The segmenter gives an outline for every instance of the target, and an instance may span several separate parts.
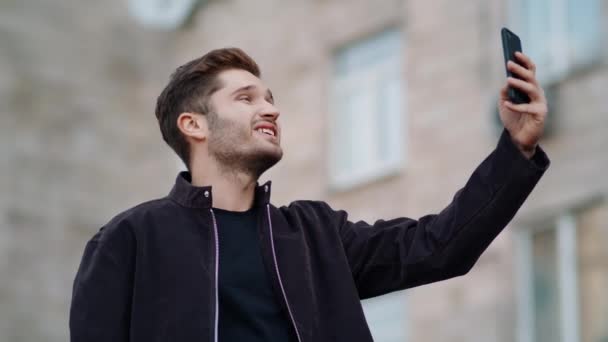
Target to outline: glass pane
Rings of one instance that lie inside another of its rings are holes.
[[[362,301],[365,316],[375,342],[406,342],[406,328],[407,324],[406,315],[406,303],[404,291],[400,291],[373,298],[367,299]]]
[[[581,317],[580,321],[582,342],[608,342],[608,204],[582,212],[580,216],[578,235],[578,269]]]
[[[369,39],[364,40],[348,46],[340,50],[336,55],[335,71],[339,75],[343,75],[364,68],[372,67],[377,64],[382,64],[386,59],[390,59],[397,53],[399,53],[400,39],[400,33],[396,30],[390,30],[381,33]]]
[[[594,58],[600,51],[600,33],[601,29],[600,22],[602,13],[599,0],[568,0],[568,8],[567,10],[568,20],[567,24],[568,32],[569,54],[573,57],[573,62],[577,64],[582,64]]]
[[[401,91],[400,80],[395,76],[391,78],[384,79],[378,88],[379,92],[378,97],[380,99],[378,109],[377,117],[375,121],[379,131],[381,132],[377,150],[377,154],[382,162],[393,162],[399,160],[401,152],[400,149],[399,135],[401,128],[401,98],[403,95]]]
[[[556,247],[556,231],[553,229],[548,229],[534,234],[532,239],[533,247],[533,284],[535,335],[534,341],[539,342],[553,342],[560,341],[559,328],[559,320],[558,263]]]
[[[351,154],[354,166],[359,168],[363,168],[369,165],[368,163],[373,160],[376,140],[376,131],[371,120],[373,112],[375,112],[373,94],[369,92],[367,88],[358,88],[359,90],[355,97],[353,95],[350,105],[350,110],[351,115],[349,119],[349,126],[352,127],[350,140],[351,142]]]
[[[350,115],[351,117],[350,108],[350,104],[353,100],[356,94],[349,94],[347,93],[337,100],[340,101],[340,106],[338,106],[334,124],[334,152],[336,169],[340,171],[343,170],[350,170],[353,165],[353,159],[351,151],[351,133],[353,129],[351,125]]]
[[[523,8],[522,15],[525,28],[521,34],[522,44],[522,50],[533,59],[538,67],[539,77],[544,77],[543,73],[548,73],[551,68],[551,42],[554,38],[555,33],[551,26],[551,20],[553,15],[555,15],[554,6],[551,0],[523,0]]]

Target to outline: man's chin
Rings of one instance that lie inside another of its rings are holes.
[[[210,154],[221,164],[222,168],[228,172],[243,172],[248,174],[257,179],[265,172],[280,161],[283,155],[283,151],[280,145],[268,142],[258,144],[252,148],[239,150],[232,148],[218,148],[216,147],[224,147],[218,144],[218,146],[210,144]]]
[[[270,168],[281,160],[283,156],[283,152],[281,147],[280,146],[276,146],[275,148],[271,150],[269,149],[260,153],[258,157],[262,160],[264,164],[266,164],[271,165],[267,168]]]
[[[283,153],[282,147],[277,142],[267,141],[265,144],[259,145],[256,152],[262,158],[277,159],[275,163],[282,159]]]
[[[250,161],[248,168],[253,177],[258,178],[265,172],[272,167],[278,163],[282,158],[283,152],[279,146],[276,150],[272,151],[262,151],[255,156],[253,160]]]

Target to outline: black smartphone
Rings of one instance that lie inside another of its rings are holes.
[[[518,64],[515,54],[516,51],[522,52],[522,47],[520,38],[514,33],[508,29],[503,27],[501,30],[501,34],[505,67],[507,76],[522,79],[518,75],[508,70],[507,63],[510,60]],[[509,86],[508,92],[508,96],[511,102],[516,104],[529,103],[530,99],[526,93],[518,89]]]

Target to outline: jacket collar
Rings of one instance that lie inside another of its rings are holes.
[[[178,174],[174,185],[168,196],[170,198],[183,206],[193,208],[212,208],[212,186],[193,186],[191,183],[191,175],[189,171],[183,171]],[[254,205],[259,206],[268,204],[270,201],[271,185],[271,181],[268,181],[261,185],[258,182],[256,185],[254,201]]]

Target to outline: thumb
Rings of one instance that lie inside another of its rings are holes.
[[[508,95],[508,85],[504,85],[501,89],[500,92],[500,101],[502,102],[507,101],[509,100]]]

